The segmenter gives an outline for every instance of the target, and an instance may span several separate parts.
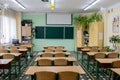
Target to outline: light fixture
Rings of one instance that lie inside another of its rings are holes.
[[[25,9],[25,8],[21,3],[16,0],[12,0],[13,2],[17,4],[17,5],[23,9]]]
[[[49,2],[49,0],[40,0],[44,2]]]
[[[55,6],[55,0],[50,0],[50,9],[54,10]]]
[[[100,1],[101,0],[95,0],[95,1],[83,9],[85,10],[89,9],[91,7]]]

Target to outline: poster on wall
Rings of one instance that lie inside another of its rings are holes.
[[[114,33],[119,33],[119,25],[120,27],[119,22],[119,16],[115,16],[114,18],[113,16],[112,26],[113,30],[112,28],[113,32]]]

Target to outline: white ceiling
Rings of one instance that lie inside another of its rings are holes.
[[[73,13],[82,12],[86,12],[82,9],[84,8],[92,2],[95,0],[55,0],[55,9],[53,10],[52,11],[49,7],[50,3],[48,2],[43,2],[40,0],[16,0],[18,1],[27,8],[24,10],[19,7],[19,6],[12,2],[12,0],[0,0],[0,5],[4,6],[5,5],[7,4],[7,8],[13,9],[13,10],[21,12],[31,12],[29,13],[33,12],[31,13],[36,12],[68,12]],[[120,0],[100,0],[98,3],[86,11],[87,12],[97,11],[100,10],[101,7],[106,8],[116,4],[120,3]]]

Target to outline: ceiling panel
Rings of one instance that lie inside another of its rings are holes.
[[[27,8],[24,10],[19,7],[19,6],[12,2],[12,0],[0,0],[0,4],[3,6],[8,5],[7,8],[13,9],[13,10],[21,12],[72,12],[70,13],[79,12],[84,12],[83,8],[84,8],[94,1],[95,0],[55,0],[55,9],[53,10],[52,11],[49,7],[50,3],[48,2],[43,2],[40,0],[16,0],[18,1]],[[94,6],[92,7],[88,10],[86,11],[94,11],[98,10],[102,7],[106,8],[107,7],[114,5],[118,3],[120,3],[120,0],[100,0],[99,3],[98,3]]]

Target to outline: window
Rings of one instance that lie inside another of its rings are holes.
[[[11,43],[13,38],[16,38],[16,19],[15,12],[5,9],[1,9],[0,20],[0,42],[3,43]]]

